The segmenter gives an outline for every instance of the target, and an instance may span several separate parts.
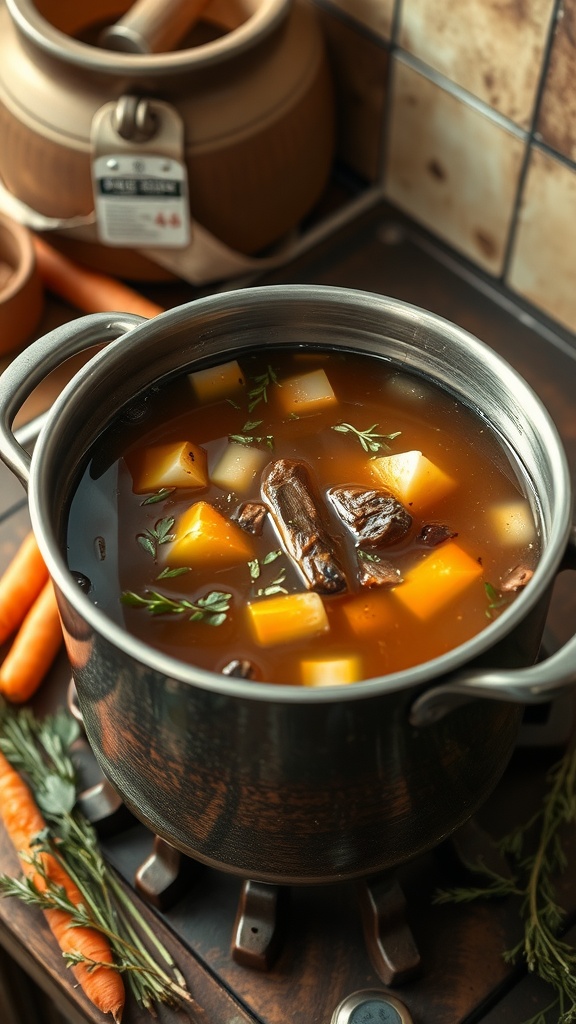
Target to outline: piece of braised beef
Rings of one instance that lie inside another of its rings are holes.
[[[428,547],[434,547],[448,540],[456,537],[457,533],[453,531],[446,524],[436,524],[432,523],[424,525],[418,535],[417,540]]]
[[[324,522],[319,501],[315,498],[307,467],[303,462],[287,459],[279,459],[270,463],[263,472],[261,494],[274,520],[285,550],[296,562],[309,589],[321,593],[336,593],[347,589],[346,577],[337,557],[334,543]]]
[[[236,509],[231,517],[243,530],[259,537],[262,533],[265,519],[268,513],[266,506],[262,502],[247,501]]]
[[[389,586],[393,586],[398,584],[402,581],[399,570],[390,561],[383,559],[374,560],[364,558],[360,556],[358,559],[358,579],[361,586],[370,588],[374,587]]]
[[[347,486],[331,489],[329,496],[340,518],[353,533],[361,545],[376,547],[392,544],[400,540],[410,530],[412,518],[406,509],[391,493],[384,489],[366,489],[359,486]]]
[[[529,582],[533,575],[533,570],[524,565],[518,565],[511,569],[507,575],[502,580],[500,586],[500,591],[506,593],[515,592],[523,588]]]

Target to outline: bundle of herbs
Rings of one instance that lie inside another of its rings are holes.
[[[79,726],[65,710],[40,720],[29,708],[15,709],[3,702],[0,708],[0,814],[23,867],[22,877],[0,876],[0,896],[17,898],[42,910],[78,982],[95,1005],[119,1022],[124,1006],[125,984],[139,1005],[155,1016],[158,1005],[186,1006],[192,1014],[197,1007],[176,964],[138,909],[137,905],[103,858],[94,828],[77,809],[78,780],[71,747],[78,736]]]
[[[550,1004],[524,1024],[545,1024],[554,1018],[561,1024],[576,1022],[576,949],[562,938],[566,918],[557,898],[557,883],[567,864],[563,831],[566,826],[576,823],[576,739],[567,746],[562,758],[548,771],[546,792],[538,809],[527,821],[504,836],[497,844],[510,866],[510,876],[504,876],[480,863],[470,865],[474,873],[486,876],[486,885],[448,889],[437,892],[435,901],[463,903],[490,897],[519,897],[523,930],[522,937],[515,947],[504,952],[506,963],[522,962],[552,988],[554,996]]]

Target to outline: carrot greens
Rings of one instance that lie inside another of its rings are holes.
[[[2,702],[0,706],[0,750],[14,771],[24,776],[47,825],[30,841],[28,854],[21,857],[24,867],[22,879],[0,876],[0,896],[17,898],[46,912],[64,911],[69,917],[72,930],[92,929],[108,940],[113,954],[113,965],[83,954],[74,943],[63,955],[68,965],[75,969],[80,965],[90,973],[105,967],[121,973],[138,1004],[155,1016],[158,1004],[196,1006],[183,976],[166,948],[149,926],[129,894],[102,856],[94,828],[76,807],[78,779],[70,748],[79,734],[78,724],[63,710],[40,721],[28,707],[15,711]],[[81,900],[75,902],[46,865],[54,862],[60,866],[80,892]],[[27,860],[31,870],[26,870]]]

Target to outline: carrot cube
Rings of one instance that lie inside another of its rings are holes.
[[[132,460],[128,460],[133,482],[133,492],[139,494],[153,492],[165,487],[205,487],[208,481],[206,451],[198,445],[185,441],[155,446],[135,455]]]
[[[303,685],[311,687],[337,685],[347,685],[359,681],[362,677],[361,660],[356,656],[350,656],[341,658],[321,660],[310,660],[302,662],[301,669],[301,676]]]
[[[182,566],[214,566],[219,567],[253,558],[253,549],[250,540],[243,530],[224,516],[208,502],[198,501],[183,514],[176,526],[176,538],[168,552],[167,561],[171,564]]]
[[[455,481],[419,451],[414,450],[370,460],[371,472],[379,484],[386,487],[404,504],[414,504],[420,509],[442,498],[455,487]]]
[[[300,592],[295,594],[281,595],[249,603],[247,607],[253,632],[256,640],[262,646],[272,646],[313,637],[329,630],[328,618],[320,595],[315,592]]]
[[[197,400],[204,403],[217,401],[229,397],[245,386],[245,378],[239,364],[235,359],[217,366],[211,367],[188,374],[188,378]]]
[[[282,381],[277,396],[286,415],[309,415],[321,411],[328,406],[335,404],[337,400],[324,369],[318,369]]]
[[[404,581],[391,592],[398,601],[421,620],[428,619],[457,597],[480,577],[483,571],[479,562],[466,553],[457,543],[450,541],[426,557],[404,576]]]
[[[249,489],[257,475],[269,460],[270,453],[263,450],[233,442],[229,442],[218,462],[210,474],[211,481],[223,489],[243,493]]]

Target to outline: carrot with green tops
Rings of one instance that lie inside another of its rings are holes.
[[[37,544],[34,534],[30,532],[26,536],[6,570],[0,578],[0,644],[4,643],[7,639],[19,626],[48,580],[48,572]]]
[[[52,581],[48,579],[24,618],[0,667],[0,693],[13,703],[24,703],[35,693],[55,658],[62,643],[63,637],[58,609]]]
[[[34,235],[33,239],[38,270],[44,285],[51,291],[76,308],[86,313],[109,312],[132,313],[150,319],[163,311],[162,307],[148,299],[111,276],[91,270],[73,261],[61,253],[39,236]]]
[[[56,858],[48,852],[36,852],[33,839],[47,827],[28,785],[0,751],[0,813],[7,832],[20,860],[24,874],[30,877],[39,892],[46,892],[50,884],[61,886],[71,904],[78,906],[84,903],[80,890]],[[70,913],[64,910],[50,908],[43,911],[49,926],[64,953],[78,955],[87,961],[74,963],[72,970],[78,982],[90,1000],[102,1013],[111,1014],[116,1023],[121,1020],[125,999],[124,985],[121,976],[113,965],[112,950],[107,938],[95,928],[73,925]]]

